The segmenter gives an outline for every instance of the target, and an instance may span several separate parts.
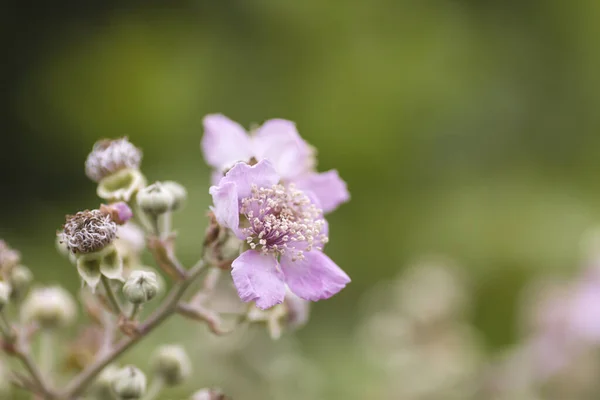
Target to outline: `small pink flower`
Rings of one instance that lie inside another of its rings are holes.
[[[240,298],[246,302],[255,301],[258,308],[267,309],[284,301],[287,285],[292,292],[302,299],[313,301],[329,298],[344,288],[351,280],[333,261],[321,251],[328,240],[328,227],[317,198],[311,193],[296,189],[294,184],[284,185],[279,184],[281,178],[270,161],[264,160],[253,166],[243,163],[236,163],[220,181],[218,185],[210,188],[214,204],[213,211],[219,224],[231,229],[239,238],[245,240],[250,248],[232,262],[232,277]]]
[[[204,135],[202,139],[201,146],[205,158],[208,164],[215,169],[212,180],[213,184],[217,185],[223,174],[237,162],[248,162],[252,159],[260,160],[269,160],[281,178],[284,184],[294,183],[298,189],[311,191],[319,200],[322,209],[326,212],[331,212],[341,204],[348,201],[350,197],[345,183],[340,177],[336,170],[319,173],[315,171],[315,150],[299,136],[294,122],[281,119],[272,119],[267,121],[254,132],[248,134],[241,125],[220,114],[211,114],[204,117]]]

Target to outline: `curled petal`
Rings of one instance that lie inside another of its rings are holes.
[[[252,156],[250,139],[245,130],[241,125],[220,114],[212,114],[206,116],[203,121],[204,129],[204,134],[201,143],[202,150],[207,163],[218,170],[222,171],[239,161],[249,161]]]
[[[270,161],[266,160],[263,160],[252,166],[245,163],[237,163],[220,181],[218,186],[221,186],[227,183],[233,183],[236,185],[238,198],[241,199],[250,196],[252,184],[258,187],[270,187],[279,182],[280,178]]]
[[[211,207],[212,210],[218,223],[223,226],[232,229],[239,237],[239,210],[237,186],[232,182],[223,182],[218,186],[214,186],[210,187],[209,192],[213,199],[214,207]]]
[[[291,121],[280,119],[267,120],[258,130],[253,141],[255,157],[260,160],[267,159],[272,162],[275,168],[282,178],[286,180],[292,179],[311,170],[314,166],[314,157],[313,150],[300,136],[297,131],[295,124]]]
[[[293,261],[290,256],[285,255],[281,257],[281,268],[285,276],[285,280],[291,291],[302,299],[314,301],[330,298],[346,286],[351,281],[346,273],[340,268],[326,255],[319,251],[304,252],[304,259],[300,259]]]
[[[296,184],[299,189],[310,191],[317,197],[324,212],[330,212],[334,210],[341,204],[347,202],[350,198],[346,183],[340,178],[336,169],[321,173],[313,173],[295,181]]]
[[[274,306],[283,302],[286,292],[283,274],[277,269],[278,263],[274,256],[270,255],[265,255],[253,250],[248,250],[243,253],[236,259],[232,262],[232,273],[233,281],[239,296],[245,302],[255,301],[257,307],[264,310]]]

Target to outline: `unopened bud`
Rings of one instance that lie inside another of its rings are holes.
[[[120,202],[112,203],[108,205],[102,204],[100,207],[100,211],[110,216],[112,221],[119,225],[123,225],[124,224],[133,217],[133,213],[130,207],[125,202],[121,201]]]
[[[112,388],[112,384],[115,376],[119,371],[119,368],[113,365],[109,365],[101,372],[95,381],[90,387],[88,393],[91,398],[95,400],[115,400],[115,395]]]
[[[184,205],[187,198],[187,191],[184,186],[174,181],[166,181],[162,183],[164,188],[172,194],[174,198],[174,201],[171,210],[174,211],[182,208]]]
[[[198,391],[193,394],[190,400],[227,400],[227,398],[224,394],[220,389],[210,389],[206,388]]]
[[[191,361],[183,347],[176,345],[166,345],[159,348],[153,356],[153,369],[155,374],[168,386],[174,386],[179,384],[189,377],[192,371]]]
[[[126,366],[113,375],[112,386],[113,391],[119,399],[126,400],[132,400],[141,398],[145,394],[147,384],[145,374],[137,368],[133,366]]]
[[[11,288],[9,284],[3,281],[0,281],[0,310],[2,310],[5,305],[8,304],[9,300],[10,300]]]
[[[24,302],[21,309],[22,319],[26,322],[35,322],[39,323],[41,327],[49,329],[66,325],[74,320],[76,312],[76,305],[71,295],[67,291],[57,286],[52,287],[34,288]]]
[[[175,201],[175,197],[159,182],[157,182],[140,190],[137,196],[137,201],[139,206],[146,214],[157,216],[165,213],[171,210]]]
[[[159,289],[159,285],[156,274],[148,271],[136,270],[137,271],[132,271],[129,277],[126,281],[123,287],[123,294],[128,301],[134,304],[141,304],[146,302],[155,297]]]
[[[142,156],[142,152],[124,137],[116,140],[104,139],[99,141],[94,144],[92,151],[88,156],[85,165],[86,175],[95,182],[99,182],[105,178],[123,170],[131,169],[136,170],[140,167]]]
[[[31,271],[26,267],[22,265],[18,265],[10,271],[9,281],[11,288],[11,298],[19,300],[23,298],[29,289],[32,281],[33,281],[33,275]]]

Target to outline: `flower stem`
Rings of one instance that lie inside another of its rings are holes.
[[[186,280],[176,283],[171,289],[167,297],[161,306],[151,314],[149,318],[138,327],[138,334],[132,337],[126,337],[120,340],[112,350],[102,357],[98,359],[79,374],[68,384],[60,399],[69,400],[75,399],[84,391],[87,386],[105,367],[116,359],[146,336],[168,318],[176,312],[177,306],[184,294],[186,290],[196,277],[203,271],[206,266],[206,262],[202,259],[186,273]]]
[[[142,400],[152,400],[156,399],[164,387],[164,383],[163,379],[157,378],[155,378],[150,385],[146,393],[142,398]]]
[[[141,304],[134,304],[132,309],[130,313],[129,320],[135,320],[136,317],[141,308],[140,305]]]
[[[54,332],[47,330],[41,330],[40,335],[39,366],[40,370],[45,376],[50,377],[51,373],[53,369],[54,353]]]
[[[110,285],[109,279],[102,275],[101,277],[101,281],[105,289],[106,294],[108,299],[117,315],[121,315],[122,314],[122,310],[118,300],[115,294]]]

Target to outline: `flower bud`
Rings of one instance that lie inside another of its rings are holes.
[[[134,304],[141,304],[146,302],[155,297],[159,289],[159,285],[156,274],[148,271],[137,270],[131,272],[123,287],[123,294],[127,300]]]
[[[19,263],[21,259],[21,256],[19,252],[11,248],[4,240],[0,240],[0,272],[4,272],[9,271]]]
[[[102,204],[100,207],[100,211],[105,214],[110,215],[112,221],[119,225],[123,225],[129,220],[133,217],[133,213],[130,207],[125,202],[121,201],[120,202],[112,203],[108,205]]]
[[[22,299],[29,289],[30,285],[33,280],[33,275],[30,270],[26,267],[22,265],[19,265],[12,269],[9,277],[9,281],[11,288],[11,298],[16,299]]]
[[[166,345],[159,348],[154,355],[152,361],[154,373],[168,386],[174,386],[179,384],[191,375],[192,369],[190,360],[186,352],[183,347],[176,345]]]
[[[2,281],[0,281],[0,310],[2,310],[4,306],[8,303],[10,299],[11,289],[10,285],[6,282]]]
[[[147,384],[145,374],[137,368],[133,366],[127,366],[113,374],[112,389],[119,399],[126,400],[132,400],[141,398],[145,394]]]
[[[141,150],[137,148],[124,137],[116,140],[104,139],[99,141],[94,144],[92,151],[88,156],[85,163],[85,170],[88,177],[95,182],[99,182],[105,178],[125,169],[139,169],[142,158],[142,154]]]
[[[113,365],[109,365],[102,371],[96,379],[91,385],[88,391],[88,395],[95,400],[115,400],[115,395],[112,388],[112,383],[116,374],[119,372],[119,368]]]
[[[104,213],[99,210],[86,210],[78,212],[74,215],[67,215],[61,236],[62,240],[70,251],[75,254],[85,254],[97,252],[108,246],[116,238],[117,227],[116,223],[112,221],[110,215]]]
[[[141,209],[147,214],[157,216],[165,213],[172,209],[175,202],[175,198],[172,193],[165,188],[160,182],[157,182],[140,190],[137,196],[137,202]]]
[[[193,394],[190,400],[228,400],[220,389],[210,389],[206,388],[198,391]]]
[[[31,292],[22,305],[21,312],[22,319],[26,322],[35,322],[39,323],[41,327],[49,329],[66,325],[74,320],[76,312],[76,305],[71,295],[66,291],[60,287],[56,286],[51,287],[35,288]]]
[[[184,205],[187,198],[187,191],[184,186],[174,181],[166,181],[162,183],[164,188],[172,194],[174,198],[174,201],[171,210],[174,211],[182,208]]]

